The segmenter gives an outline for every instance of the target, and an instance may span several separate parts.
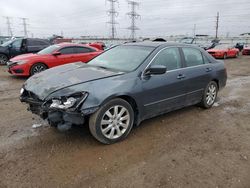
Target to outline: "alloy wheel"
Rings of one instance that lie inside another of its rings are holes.
[[[211,84],[208,88],[206,95],[206,101],[207,105],[212,105],[215,101],[217,93],[217,89],[215,85],[213,84]]]
[[[32,70],[32,74],[36,74],[41,72],[47,69],[46,68],[43,64],[38,64],[34,66]]]
[[[101,131],[104,136],[109,139],[115,139],[119,138],[125,133],[129,126],[130,122],[130,115],[128,109],[127,109],[124,107],[119,105],[115,105],[106,111],[103,116],[101,122]]]
[[[2,54],[1,56],[0,54],[0,64],[2,64],[2,65],[7,63],[8,59],[7,56],[6,56]]]

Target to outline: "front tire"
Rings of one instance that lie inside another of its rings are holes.
[[[39,73],[47,69],[47,66],[45,64],[41,63],[37,63],[33,65],[30,70],[30,74],[31,76],[35,74]]]
[[[207,109],[212,107],[216,100],[218,92],[218,86],[216,82],[212,81],[207,85],[207,86],[204,92],[203,97],[201,103],[200,103],[202,107]]]
[[[129,103],[122,99],[119,98],[111,100],[105,104],[96,112],[94,114],[90,116],[89,123],[89,128],[92,135],[99,141],[104,144],[112,144],[120,141],[126,138],[127,136],[130,132],[133,126],[134,120],[134,113],[133,109]]]
[[[0,65],[5,65],[7,63],[8,59],[8,57],[6,55],[2,54],[0,54]]]

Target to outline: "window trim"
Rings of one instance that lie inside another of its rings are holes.
[[[83,54],[96,52],[97,51],[92,48],[87,47],[83,46],[74,46],[75,55],[76,54]],[[89,49],[89,52],[81,53],[77,53],[77,48],[82,48]]]
[[[183,65],[182,60],[183,62],[182,56],[180,52],[180,48],[178,47],[168,47],[170,48],[162,49],[161,52],[159,52],[152,62],[151,65],[154,64],[155,60],[159,55],[162,51],[170,49],[175,49],[179,54],[179,64],[177,65],[181,66],[174,69],[171,70],[175,70],[178,69],[183,68]],[[171,71],[170,69],[169,71]],[[167,71],[168,73],[168,70]]]
[[[55,51],[57,51],[61,53],[61,54],[62,55],[70,55],[75,54],[75,50],[74,46],[65,46],[67,47],[63,47]],[[73,53],[68,54],[64,54],[62,53],[61,52],[62,49],[66,49],[67,48],[73,48]]]
[[[159,50],[150,61],[147,65],[142,72],[141,76],[142,80],[145,76],[145,73],[146,71],[150,66],[158,55],[160,53],[164,50],[170,48],[178,48],[180,56],[181,64],[181,68],[168,71],[167,69],[166,73],[182,69],[185,67],[183,62],[183,58],[181,52],[180,46],[168,46],[166,47],[165,47]]]
[[[199,49],[188,46],[184,46],[186,47],[181,47],[182,55],[183,56],[184,68],[195,67],[205,65],[207,65],[204,60],[204,56],[203,58],[204,55],[203,54]],[[198,51],[198,53],[199,51],[202,58],[203,64],[196,65],[192,66],[187,66],[187,61],[186,63],[185,55],[183,49],[184,48],[190,48]]]
[[[212,63],[211,62],[208,64],[202,63],[204,64],[193,66],[187,67],[186,64],[184,56],[183,49],[182,51],[183,46],[167,46],[169,47],[165,47],[158,51],[150,61],[147,65],[142,72],[140,77],[142,78],[140,79],[144,79],[145,77],[145,73],[146,71],[152,63],[158,54],[163,50],[168,48],[172,48],[175,47],[179,49],[179,51],[181,58],[182,67],[178,69],[168,71],[168,69],[166,73],[178,71],[187,69],[192,68],[204,66],[207,66]],[[190,48],[197,49],[192,47],[187,46],[183,47],[186,48]],[[197,50],[202,54],[203,54],[198,48]]]

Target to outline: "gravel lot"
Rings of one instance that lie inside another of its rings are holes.
[[[120,143],[108,146],[100,144],[91,136],[87,127],[77,127],[66,133],[59,133],[37,117],[26,110],[26,106],[19,101],[19,91],[25,79],[17,78],[9,75],[5,66],[0,66],[0,187],[27,187],[129,187],[215,187],[250,187],[250,62],[250,56],[241,56],[236,59],[229,59],[225,61],[229,77],[227,87],[219,93],[219,100],[212,109],[206,110],[196,107],[190,107],[145,121],[131,132],[127,139]],[[32,128],[32,124],[43,124],[38,128]]]

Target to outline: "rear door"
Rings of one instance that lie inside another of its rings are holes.
[[[43,49],[49,46],[49,45],[50,44],[45,41],[37,39],[27,39],[27,52],[30,53],[34,53],[38,52]]]
[[[203,55],[201,51],[195,48],[189,47],[184,47],[182,48],[182,52],[185,62],[184,60],[186,66],[183,70],[183,74],[185,74],[187,81],[187,94],[186,101],[187,105],[189,105],[200,102],[202,98],[203,92],[209,82],[212,78],[212,74],[213,68],[212,64],[209,62],[208,58],[204,55]]]
[[[76,61],[80,61],[84,63],[85,63],[94,58],[97,54],[96,50],[95,50],[91,48],[86,47],[76,46],[75,49],[74,60]]]
[[[153,116],[185,106],[186,81],[185,76],[183,73],[182,65],[183,66],[180,54],[179,48],[175,47],[167,48],[160,51],[155,57],[150,66],[155,65],[163,65],[167,67],[167,73],[160,75],[154,75],[143,77],[142,82],[142,86],[143,90],[142,99],[144,107],[145,113],[145,118],[153,117]]]

